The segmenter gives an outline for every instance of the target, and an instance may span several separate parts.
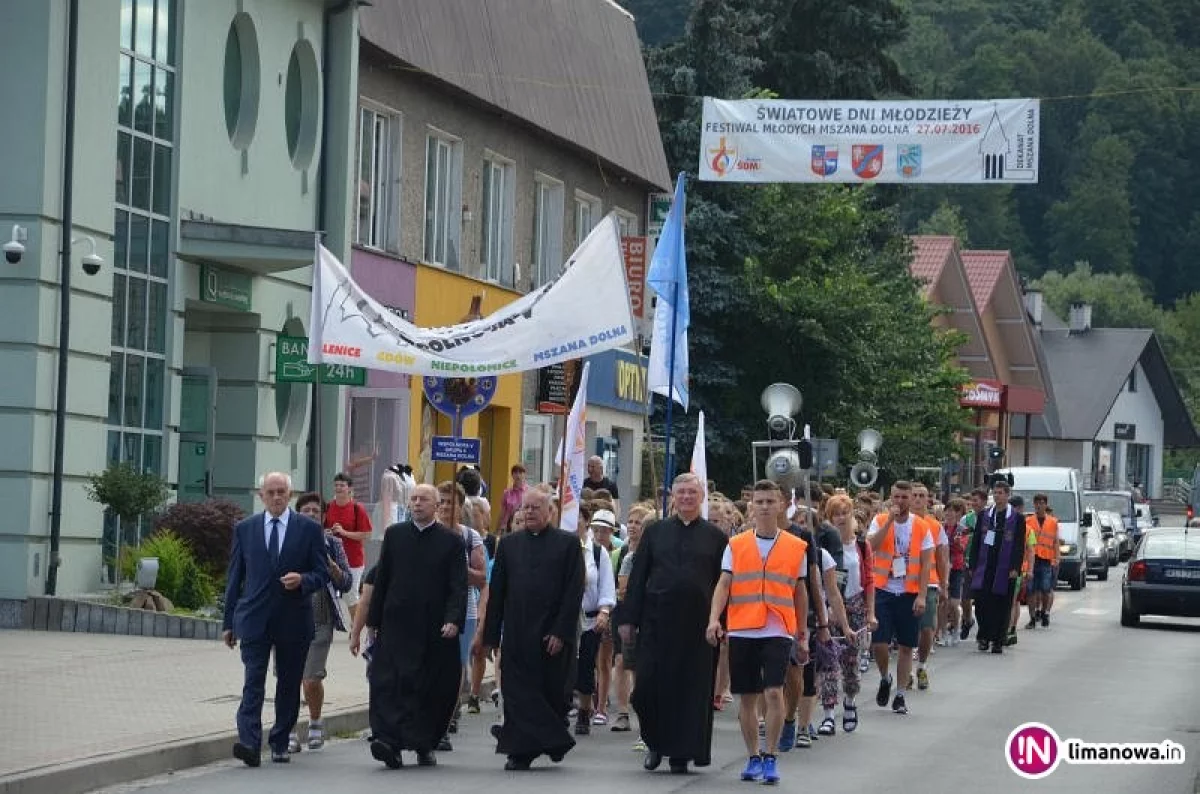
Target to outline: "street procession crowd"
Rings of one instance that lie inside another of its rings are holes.
[[[713,717],[736,700],[746,755],[741,781],[780,783],[779,754],[858,729],[863,680],[873,663],[879,672],[875,706],[906,715],[912,690],[930,690],[933,647],[952,647],[975,635],[978,651],[999,655],[1016,642],[1022,602],[1028,603],[1028,628],[1049,627],[1059,555],[1057,523],[1040,493],[1028,514],[1010,479],[994,475],[989,487],[935,504],[925,484],[894,481],[886,494],[814,486],[796,491],[765,479],[744,487],[735,501],[689,473],[675,478],[664,517],[655,503],[632,504],[622,524],[618,490],[593,457],[578,505],[577,532],[559,530],[560,496],[555,484],[529,485],[519,464],[500,500],[500,531],[492,531],[491,506],[477,470],[468,469],[441,485],[415,484],[409,468],[396,466],[385,500],[386,528],[377,564],[366,570],[363,542],[372,536],[371,518],[353,498],[349,476],[339,474],[328,505],[315,493],[293,498],[287,474],[267,474],[260,485],[265,509],[236,527],[225,602],[225,643],[240,650],[246,674],[233,755],[250,766],[261,765],[263,688],[274,656],[275,723],[267,739],[275,763],[323,745],[322,682],[335,631],[347,632],[351,652],[367,660],[371,756],[391,769],[403,766],[402,752],[414,752],[420,766],[435,766],[437,752],[448,752],[462,711],[479,714],[485,667],[493,661],[498,719],[490,728],[507,771],[527,770],[542,755],[557,764],[594,730],[630,732],[649,772],[666,762],[674,774],[710,765]],[[302,689],[310,717],[303,745],[296,729]]]

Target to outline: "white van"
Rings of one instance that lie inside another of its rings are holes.
[[[1011,474],[1013,478],[1013,493],[1023,497],[1027,514],[1033,514],[1033,496],[1040,493],[1048,496],[1050,509],[1059,522],[1060,552],[1059,581],[1067,582],[1073,591],[1086,587],[1088,528],[1092,526],[1093,514],[1083,508],[1081,478],[1077,469],[1062,467],[1014,467],[998,471],[1002,474]]]

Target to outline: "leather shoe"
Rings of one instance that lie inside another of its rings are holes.
[[[660,766],[663,759],[662,755],[660,753],[653,751],[648,751],[645,756],[643,766],[646,771],[654,771]]]
[[[290,763],[290,755],[285,748],[285,750],[281,751],[273,749],[271,755],[271,760],[275,763]]]
[[[370,743],[370,750],[373,758],[383,763],[390,769],[398,769],[402,767],[402,761],[398,752],[385,742],[379,740],[375,740]]]
[[[260,766],[261,762],[261,754],[249,747],[240,743],[234,743],[232,752],[234,757],[242,762],[249,767],[255,768]]]
[[[418,754],[418,766],[427,767],[433,767],[437,765],[436,757],[433,752],[422,752]]]
[[[528,771],[531,766],[531,759],[514,756],[509,756],[504,768],[507,771]]]
[[[672,774],[686,774],[688,770],[688,759],[683,759],[671,758],[669,760],[670,770]]]

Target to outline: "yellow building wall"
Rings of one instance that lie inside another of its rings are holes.
[[[522,374],[499,376],[495,398],[481,414],[464,419],[462,436],[482,439],[481,469],[496,504],[496,497],[508,484],[510,466],[520,458],[522,423]],[[425,328],[460,324],[469,313],[473,298],[482,297],[481,313],[486,316],[521,297],[519,293],[461,276],[436,267],[418,266],[417,271],[414,323]],[[409,460],[413,461],[414,475],[419,482],[439,482],[452,478],[457,465],[446,463],[433,464],[430,459],[432,435],[451,435],[451,418],[435,411],[424,398],[421,378],[412,378],[410,426],[418,432],[410,432]]]

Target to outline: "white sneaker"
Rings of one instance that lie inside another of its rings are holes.
[[[308,731],[308,749],[313,750],[317,750],[323,748],[325,742],[323,732],[323,723],[310,723]]]
[[[292,732],[289,736],[288,747],[288,753],[293,754],[300,753],[302,748],[297,734]]]

